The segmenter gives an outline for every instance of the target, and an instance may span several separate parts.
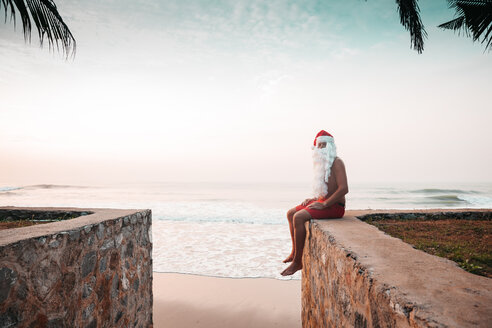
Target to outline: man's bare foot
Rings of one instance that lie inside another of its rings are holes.
[[[284,260],[283,259],[283,263],[285,263],[292,262],[294,257],[294,256],[295,255],[291,254]]]
[[[299,270],[302,269],[302,263],[292,262],[282,273],[281,271],[281,275],[284,276],[292,275],[293,274]]]

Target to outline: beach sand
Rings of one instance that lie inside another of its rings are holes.
[[[154,327],[158,328],[165,327],[232,327],[239,328],[253,327],[257,328],[266,327],[275,327],[296,328],[301,327],[301,280],[291,280],[285,281],[267,278],[229,278],[211,277],[187,274],[161,273],[153,272],[153,315]]]

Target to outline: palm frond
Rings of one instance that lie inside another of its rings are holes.
[[[442,24],[438,26],[438,27],[446,29],[450,29],[458,31],[464,30],[465,33],[468,33],[468,30],[466,29],[465,18],[462,16],[459,17],[454,19],[448,22]]]
[[[420,17],[420,10],[416,0],[396,0],[400,17],[400,21],[403,26],[410,32],[411,45],[418,53],[422,53],[424,46],[424,40],[427,36],[427,32],[426,32]]]
[[[10,17],[13,22],[15,28],[16,22],[16,14],[15,9],[16,6],[21,18],[25,40],[30,42],[31,24],[29,17],[28,9],[26,7],[25,3],[21,0],[1,0],[0,8],[2,4],[5,8],[5,22],[7,18],[8,7],[10,7]]]
[[[483,44],[485,40],[488,40],[486,45],[486,49],[490,47],[491,47],[492,41],[492,34],[491,36],[492,28],[492,24],[491,24],[488,29],[485,35],[483,40],[482,41]]]
[[[62,49],[64,53],[68,57],[70,53],[75,56],[76,45],[76,41],[68,27],[63,20],[59,13],[55,4],[52,0],[0,0],[0,9],[3,5],[5,9],[5,20],[10,7],[10,15],[15,25],[16,9],[22,21],[25,40],[31,42],[31,18],[36,26],[41,46],[45,38],[48,40],[50,50],[56,46],[60,50],[59,44],[61,43]]]
[[[444,29],[451,29],[458,32],[465,31],[466,35],[472,37],[474,41],[478,41],[482,37],[481,43],[486,43],[485,49],[492,50],[492,0],[448,0],[449,7],[455,9],[455,15],[457,18],[437,26]],[[461,20],[463,24],[459,25],[453,24],[452,21]]]

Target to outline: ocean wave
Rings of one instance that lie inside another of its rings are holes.
[[[34,189],[61,189],[78,188],[76,189],[85,188],[92,188],[90,187],[83,186],[69,185],[65,185],[47,184],[40,184],[36,185],[31,185],[23,187],[25,189],[33,190]]]
[[[449,189],[429,188],[425,188],[423,189],[418,189],[409,191],[410,193],[429,194],[475,194],[478,192],[474,191],[458,189]]]
[[[0,187],[0,192],[6,192],[22,189],[22,187]]]
[[[487,208],[492,208],[492,197],[481,196],[463,195],[459,195],[458,198],[470,204],[470,205]]]
[[[458,196],[460,195],[441,195],[437,196],[428,196],[424,198],[438,201],[447,202],[462,202],[466,201],[462,199]]]
[[[479,207],[488,208],[492,207],[492,198],[487,196],[464,194],[447,194],[449,195],[428,196],[424,198],[424,201],[428,203],[434,203],[440,205],[446,206],[475,207]]]
[[[406,199],[405,197],[394,197],[387,196],[383,197],[366,197],[366,199],[373,199],[385,201],[391,200],[389,201],[398,201]]]
[[[153,208],[153,217],[159,220],[168,221],[195,222],[215,222],[234,223],[257,224],[265,224],[269,225],[284,224],[286,221],[285,216],[286,210],[277,208],[262,208],[250,203],[240,202],[230,202],[210,201],[179,202],[172,202],[157,204]]]
[[[187,216],[175,217],[171,217],[159,215],[155,215],[155,219],[159,220],[168,221],[184,222],[205,223],[225,223],[244,224],[248,224],[275,225],[283,225],[285,220],[277,218],[269,219],[258,217],[244,218],[222,217],[191,217]]]

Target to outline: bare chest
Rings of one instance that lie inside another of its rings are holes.
[[[332,173],[329,178],[327,183],[328,189],[328,196],[332,195],[336,190],[337,190],[338,186],[336,179],[336,178]]]

